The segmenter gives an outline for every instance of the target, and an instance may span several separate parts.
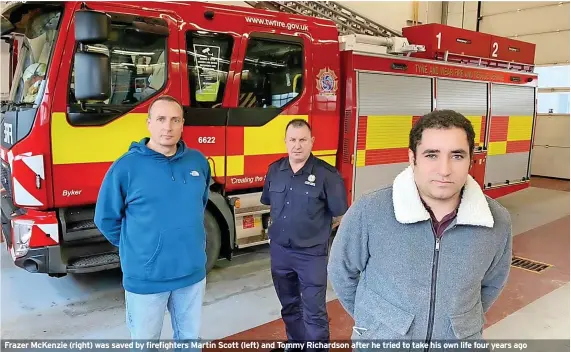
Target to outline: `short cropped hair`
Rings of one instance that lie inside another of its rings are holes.
[[[304,127],[304,126],[308,128],[311,135],[312,130],[309,124],[306,120],[302,119],[293,119],[286,125],[285,132],[287,132],[287,129],[291,126],[296,127],[294,128]]]
[[[162,95],[158,97],[150,104],[148,111],[148,116],[150,119],[151,115],[151,111],[154,104],[160,101],[164,101],[176,103],[180,108],[184,119],[184,109],[181,103],[175,98],[169,95]]]
[[[412,128],[409,135],[409,147],[416,157],[416,150],[422,138],[423,131],[427,129],[443,129],[458,128],[462,129],[466,132],[469,149],[470,157],[472,157],[475,143],[475,133],[472,123],[464,115],[452,110],[436,110],[421,117]]]

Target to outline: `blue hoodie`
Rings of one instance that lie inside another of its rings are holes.
[[[187,148],[182,141],[177,144],[177,153],[170,158],[147,147],[148,137],[138,143],[133,142],[127,152],[112,164],[103,181],[97,201],[94,222],[105,237],[114,245],[118,246],[123,274],[123,285],[126,291],[141,294],[145,294],[169,291],[191,285],[204,279],[206,275],[206,235],[204,227],[204,212],[208,199],[210,176],[210,167],[208,161],[200,152]]]

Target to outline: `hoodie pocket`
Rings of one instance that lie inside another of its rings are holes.
[[[199,271],[205,270],[206,261],[205,244],[205,234],[190,227],[180,227],[176,228],[162,230],[159,235],[159,240],[154,253],[144,266],[147,279],[155,281],[176,279],[194,274]]]
[[[365,290],[360,301],[356,301],[355,314],[355,325],[353,328],[353,337],[363,339],[396,339],[403,340],[409,331],[414,319],[414,315],[398,307],[387,301],[371,290]]]
[[[461,314],[450,316],[450,330],[448,335],[453,339],[482,339],[483,326],[485,322],[482,306],[479,300],[478,303],[468,311]]]

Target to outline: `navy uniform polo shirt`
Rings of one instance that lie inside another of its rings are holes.
[[[261,203],[271,206],[270,214],[272,222],[269,228],[269,236],[271,241],[287,247],[304,248],[326,244],[331,234],[332,218],[343,215],[348,207],[347,202],[346,191],[343,180],[337,169],[311,154],[303,167],[295,174],[291,167],[287,156],[271,164],[267,173],[261,199]]]

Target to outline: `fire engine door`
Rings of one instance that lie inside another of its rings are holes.
[[[209,159],[214,180],[225,185],[227,190],[262,186],[269,164],[286,153],[284,138],[285,127],[291,118],[298,117],[308,119],[311,89],[307,89],[303,77],[303,67],[311,67],[311,38],[307,35],[290,35],[285,30],[276,35],[274,28],[249,25],[242,14],[215,9],[212,20],[203,20],[202,16],[197,16],[196,22],[186,22],[182,28],[180,42],[185,44],[187,54],[182,59],[183,80],[188,76],[188,83],[183,82],[183,98],[188,99],[185,125],[194,126],[185,130],[184,138],[190,147],[200,149]]]
[[[212,176],[215,182],[222,184],[227,183],[227,177],[242,174],[235,156],[226,152],[228,144],[240,143],[234,136],[227,134],[227,122],[230,111],[237,106],[234,97],[235,88],[234,74],[239,56],[241,34],[235,25],[244,21],[239,14],[219,9],[212,10],[212,17],[206,16],[204,4],[196,4],[195,13],[188,12],[179,32],[181,46],[186,54],[181,56],[182,99],[185,109],[185,128],[183,137],[188,146],[201,151],[209,160]]]
[[[245,26],[240,45],[233,83],[234,86],[228,101],[229,108],[226,132],[226,189],[230,190],[242,188],[262,186],[269,164],[286,154],[284,139],[285,127],[291,119],[296,117],[308,120],[311,91],[303,76],[303,67],[311,67],[310,49],[312,40],[306,35],[289,35],[286,30],[276,35],[273,29],[257,26]]]
[[[109,38],[105,43],[86,46],[89,50],[109,53],[111,64],[111,95],[107,100],[88,102],[82,108],[74,98],[74,84],[89,77],[75,77],[73,66],[73,56],[76,49],[73,26],[67,33],[60,70],[57,80],[51,126],[54,187],[54,199],[57,204],[72,205],[93,203],[96,199],[102,180],[110,165],[129,149],[130,144],[149,135],[146,121],[149,106],[154,97],[165,94],[180,98],[181,94],[180,80],[177,74],[179,59],[178,50],[168,50],[178,47],[177,26],[171,17],[153,11],[88,2],[87,6],[92,9],[106,12],[111,17],[112,23]]]
[[[486,186],[496,186],[521,181],[529,176],[530,155],[532,131],[535,112],[535,89],[531,87],[525,87],[501,84],[491,84],[491,119],[488,137],[489,142],[485,181]]]

